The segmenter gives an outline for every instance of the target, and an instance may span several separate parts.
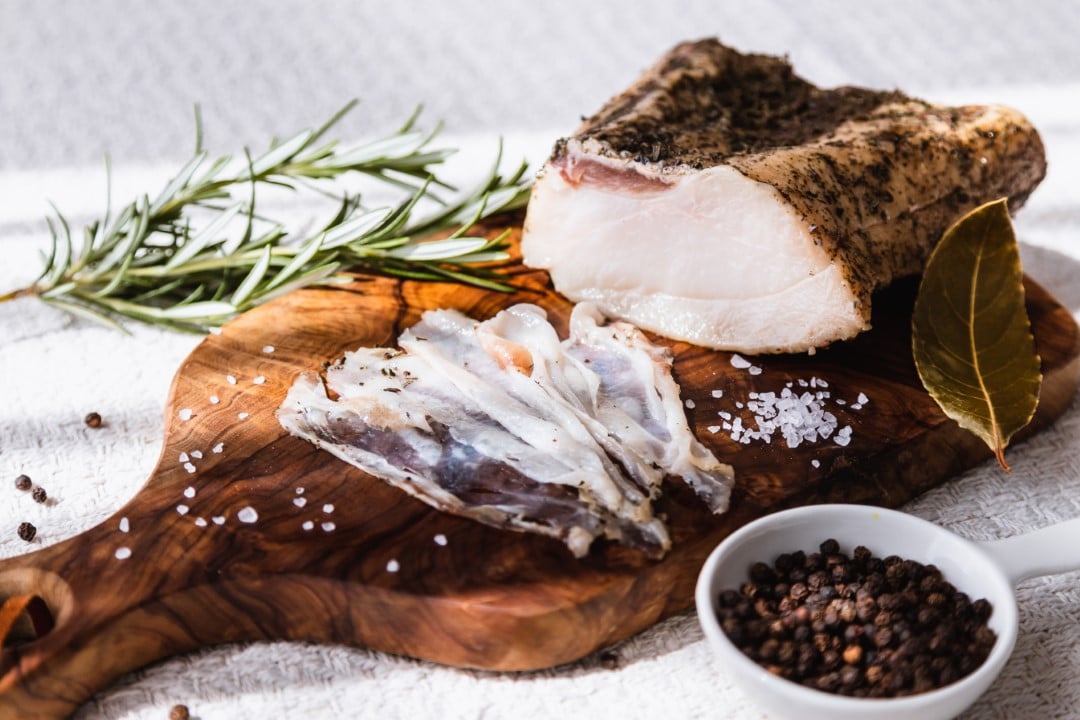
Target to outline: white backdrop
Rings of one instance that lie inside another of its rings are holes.
[[[46,198],[53,198],[78,223],[98,214],[103,195],[101,156],[112,154],[119,197],[154,188],[191,146],[191,105],[201,102],[211,147],[229,152],[320,121],[352,96],[363,104],[340,128],[346,138],[378,134],[398,124],[418,102],[448,125],[448,140],[471,148],[458,170],[466,174],[487,164],[496,136],[505,135],[514,151],[540,163],[549,145],[677,41],[715,34],[744,50],[788,53],[799,72],[820,83],[898,87],[940,100],[1004,101],[1025,111],[1043,132],[1050,162],[1049,177],[1017,219],[1026,269],[1075,312],[1080,310],[1080,44],[1080,4],[1017,2],[615,2],[344,2],[164,2],[0,0],[0,294],[36,275]],[[174,659],[123,679],[80,710],[79,718],[164,718],[173,703],[185,702],[199,718],[309,717],[516,718],[759,717],[714,665],[691,615],[685,613],[615,648],[619,668],[606,668],[596,656],[557,670],[521,675],[466,672],[350,648],[280,643],[222,647]],[[134,494],[157,460],[166,394],[174,369],[199,339],[136,327],[131,337],[77,322],[30,301],[0,304],[0,557],[27,550],[13,532],[24,518],[40,527],[39,546],[53,543],[104,520]],[[1080,514],[1080,408],[1075,405],[1053,428],[1011,451],[1012,477],[985,465],[914,502],[906,509],[976,539],[1000,537]],[[1002,677],[969,717],[1080,717],[1080,574],[1026,582],[1020,589],[1022,629],[1018,649]],[[48,487],[58,504],[45,509],[22,501],[4,487],[22,471]],[[90,409],[106,417],[107,427],[91,432],[81,421]]]

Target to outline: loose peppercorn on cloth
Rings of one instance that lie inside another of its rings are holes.
[[[1075,49],[1080,7],[1008,0],[901,3],[690,0],[678,3],[554,0],[541,7],[484,0],[400,3],[328,1],[146,3],[4,0],[0,13],[0,293],[34,280],[48,235],[42,219],[50,198],[79,226],[100,215],[104,201],[103,153],[112,155],[116,202],[157,190],[193,146],[191,105],[201,103],[210,148],[232,153],[319,123],[353,96],[362,101],[337,134],[350,141],[395,129],[420,101],[428,118],[448,123],[444,144],[463,148],[454,172],[464,180],[486,171],[499,135],[505,136],[508,158],[542,162],[552,142],[629,83],[661,53],[679,41],[715,34],[741,50],[789,54],[798,72],[818,83],[893,87],[944,102],[1001,102],[1022,109],[1042,132],[1050,164],[1047,179],[1016,218],[1025,270],[1074,312],[1080,311],[1080,58]],[[79,710],[79,720],[160,720],[179,702],[202,720],[272,717],[453,719],[458,718],[758,718],[762,716],[717,667],[689,611],[569,666],[514,675],[466,671],[349,647],[280,643],[229,645],[171,659],[119,680]],[[175,369],[200,339],[136,325],[124,336],[25,299],[0,305],[0,557],[56,543],[103,521],[135,494],[156,462],[162,437],[164,404]],[[1075,403],[1054,426],[1009,451],[1010,477],[989,461],[904,508],[976,541],[1008,536],[1080,515],[1080,406]],[[1080,706],[1080,572],[1027,581],[1019,587],[1021,633],[1012,660],[967,718],[1075,717]],[[46,489],[53,503],[40,505],[13,486],[21,472]],[[31,546],[16,535],[22,521],[38,527]],[[102,414],[103,427],[91,429],[82,420],[91,410]],[[294,203],[274,211],[306,216]]]

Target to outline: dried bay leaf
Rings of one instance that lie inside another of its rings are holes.
[[[1013,434],[1029,423],[1036,409],[1041,381],[1040,363],[1025,306],[1019,250],[1004,198],[975,208],[947,230],[928,260],[917,296],[912,323],[914,359],[923,384],[948,417],[986,441],[1003,469],[1010,471],[1003,454]]]

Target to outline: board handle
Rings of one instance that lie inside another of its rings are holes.
[[[142,530],[120,535],[116,529],[118,517],[111,520],[65,541],[29,554],[0,561],[0,607],[6,607],[11,620],[0,655],[0,720],[56,719],[70,717],[84,702],[121,675],[172,654],[184,652],[216,638],[192,633],[190,609],[206,599],[196,597],[205,576],[191,571],[213,560],[214,549],[188,547],[190,557],[174,562],[165,549],[178,544],[175,529],[166,522],[141,521]],[[160,563],[173,570],[164,577],[147,571]],[[4,613],[0,610],[0,631]]]

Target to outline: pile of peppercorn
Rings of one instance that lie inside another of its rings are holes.
[[[877,558],[863,545],[855,548],[851,557],[841,552],[836,540],[828,539],[816,554],[800,551],[779,555],[772,566],[759,562],[750,567],[750,580],[739,589],[720,592],[717,615],[724,632],[744,654],[776,675],[818,690],[859,697],[895,697],[933,690],[953,682],[972,672],[987,658],[997,636],[986,624],[993,608],[985,598],[974,601],[943,578],[939,568],[894,556]]]

